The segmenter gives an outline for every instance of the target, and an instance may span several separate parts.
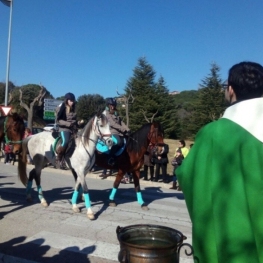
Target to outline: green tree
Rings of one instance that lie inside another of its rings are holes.
[[[220,70],[219,66],[215,63],[212,62],[209,75],[202,80],[202,84],[199,86],[201,87],[198,93],[198,97],[196,102],[194,106],[194,112],[191,119],[192,127],[192,134],[196,134],[200,128],[210,122],[214,121],[221,117],[226,107],[223,89],[222,86],[222,81],[219,74]]]
[[[5,104],[5,93],[6,83],[0,82],[0,104],[3,105]],[[10,104],[11,97],[10,99],[10,93],[12,93],[13,89],[14,91],[15,85],[10,81],[9,80],[8,87],[8,95],[7,93],[8,104]]]
[[[138,64],[133,71],[133,76],[129,78],[125,87],[126,97],[128,97],[131,93],[134,98],[134,100],[129,109],[129,117],[130,121],[129,126],[131,130],[138,130],[145,122],[145,117],[151,119],[154,114],[159,110],[159,106],[156,100],[156,85],[154,81],[156,74],[152,66],[148,63],[144,57],[138,59]]]
[[[34,120],[35,121],[39,123],[43,123],[43,120],[44,98],[53,98],[49,91],[47,91],[45,87],[39,85],[33,84],[28,84],[23,86],[15,88],[12,93],[12,102],[11,102],[13,109],[26,119],[27,119],[27,124],[29,128],[32,128],[33,124]]]
[[[94,116],[94,114],[99,110],[97,109],[101,109],[105,108],[105,100],[102,96],[97,94],[92,95],[88,94],[90,95],[83,95],[78,98],[77,107],[76,109],[78,118],[79,120],[82,119],[86,122],[92,117]]]

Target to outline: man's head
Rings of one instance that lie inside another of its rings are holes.
[[[228,81],[228,86],[225,95],[227,100],[231,103],[238,101],[262,97],[263,93],[263,68],[260,64],[252,62],[242,62],[235,65],[230,68],[229,72]]]
[[[116,110],[117,103],[116,99],[112,98],[107,98],[106,101],[106,103],[110,111],[115,110]]]

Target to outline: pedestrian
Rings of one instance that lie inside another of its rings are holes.
[[[4,163],[8,165],[11,163],[11,152],[12,154],[11,144],[7,143],[6,143],[4,147],[4,151],[5,155]]]
[[[180,148],[182,153],[183,157],[186,158],[187,154],[188,156],[189,150],[186,146],[185,140],[179,140],[179,147],[177,148],[176,149],[174,156],[175,158],[177,150]]]
[[[101,175],[98,176],[102,178],[100,179],[106,179],[107,177],[112,175],[113,174],[113,170],[109,169],[103,169],[103,171]]]
[[[157,182],[159,181],[160,173],[160,168],[162,171],[162,175],[163,181],[164,181],[167,175],[167,170],[168,158],[169,148],[168,144],[163,143],[165,144],[160,144],[157,146],[159,150],[155,150],[153,154],[153,162],[155,165],[155,182]]]
[[[179,190],[181,190],[179,186],[178,186],[176,173],[176,169],[182,164],[184,157],[180,148],[178,148],[176,152],[176,154],[174,158],[171,163],[173,167],[173,184],[171,188],[169,189],[173,189],[175,190],[179,188]]]
[[[154,148],[151,142],[147,149],[146,153],[144,155],[144,171],[143,169],[144,175],[144,180],[148,181],[148,169],[150,173],[150,181],[153,181],[154,175],[154,170],[153,155]]]
[[[231,67],[228,74],[228,82],[225,88],[225,96],[230,105],[219,120],[211,122],[201,129],[196,136],[194,145],[180,167],[176,171],[180,185],[182,189],[192,223],[192,236],[195,261],[205,263],[263,263],[263,213],[262,204],[263,182],[263,168],[262,164],[263,156],[263,69],[262,65],[252,62],[242,62]]]

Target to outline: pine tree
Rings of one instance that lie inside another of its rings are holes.
[[[129,79],[125,88],[126,94],[132,93],[134,100],[132,104],[129,108],[129,115],[130,121],[129,128],[134,131],[139,129],[146,121],[144,117],[144,113],[149,119],[158,110],[159,106],[155,100],[156,96],[155,91],[155,84],[154,80],[156,74],[152,66],[148,63],[144,57],[138,59],[138,64],[133,71],[133,76]]]
[[[219,74],[220,68],[216,63],[212,63],[209,75],[202,80],[201,88],[198,93],[198,99],[194,106],[195,110],[193,115],[191,119],[192,125],[192,131],[195,135],[199,129],[208,123],[216,120],[221,117],[226,107],[223,89],[222,88],[222,81]]]

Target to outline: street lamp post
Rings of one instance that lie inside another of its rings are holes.
[[[6,79],[5,96],[5,106],[7,106],[8,100],[8,90],[9,78],[10,62],[10,53],[11,37],[12,20],[12,19],[13,0],[9,0],[11,1],[8,1],[10,5],[10,10],[9,25],[8,42],[7,60]]]

